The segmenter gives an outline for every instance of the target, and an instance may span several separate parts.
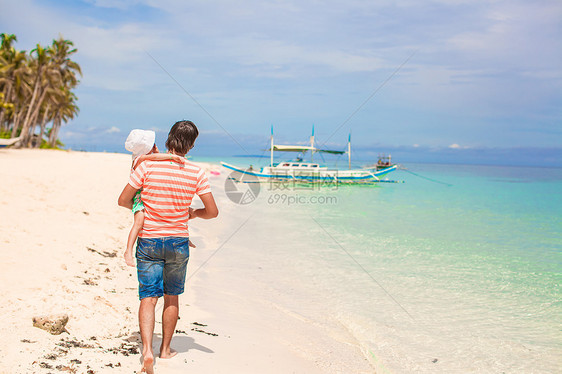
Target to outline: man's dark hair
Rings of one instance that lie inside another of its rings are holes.
[[[174,152],[179,154],[184,155],[193,147],[195,141],[198,136],[198,129],[192,121],[184,120],[175,123],[172,127],[168,135],[168,138],[165,144],[167,149]]]

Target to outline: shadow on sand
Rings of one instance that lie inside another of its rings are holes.
[[[207,353],[214,353],[214,351],[206,347],[196,343],[194,338],[186,335],[185,333],[177,333],[173,336],[171,347],[180,354],[189,352],[191,350],[198,350]],[[134,332],[128,337],[122,340],[127,343],[127,346],[136,348],[137,353],[142,353],[142,344],[139,332]],[[156,359],[159,355],[159,349],[162,339],[161,333],[154,333],[153,338],[153,343],[152,345]],[[139,362],[142,366],[142,354],[139,358]]]
[[[180,354],[181,353],[185,353],[191,350],[198,350],[207,353],[214,353],[214,351],[206,347],[196,343],[194,338],[180,333],[181,334],[176,333],[172,338],[171,347]],[[153,346],[155,349],[155,354],[159,356],[159,349],[162,339],[160,333],[155,333],[153,337]]]

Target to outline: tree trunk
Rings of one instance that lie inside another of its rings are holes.
[[[7,108],[3,108],[1,109],[0,110],[0,131],[7,131],[9,126],[9,121],[7,117],[5,115]],[[4,98],[3,100],[5,104],[9,99],[11,92],[11,85],[6,85],[3,94],[4,94]]]
[[[50,107],[50,106],[48,103],[41,122],[40,128],[39,141],[35,144],[35,148],[39,148],[42,142],[45,131],[47,120],[48,115]]]
[[[46,88],[44,88],[40,97],[38,101],[35,109],[29,122],[28,129],[27,139],[28,139],[26,143],[24,143],[24,146],[30,146],[30,142],[35,132],[35,128],[38,123],[38,121],[37,121],[42,104],[46,96],[47,92],[48,92]]]
[[[23,136],[22,143],[24,147],[28,145],[29,139],[28,133],[30,124],[30,118],[33,111],[35,102],[38,94],[39,89],[41,85],[41,68],[37,74],[36,81],[35,79],[35,84],[31,100],[26,116],[23,123],[21,135]]]
[[[58,139],[58,133],[61,125],[61,121],[60,118],[56,118],[53,122],[53,125],[50,132],[49,142],[49,146],[54,147],[55,147],[57,139]]]
[[[17,113],[14,118],[14,125],[12,129],[12,132],[11,137],[13,138],[17,136],[18,129],[21,127],[19,125],[21,121],[21,117],[23,116],[24,112],[23,108],[22,110],[15,111]]]

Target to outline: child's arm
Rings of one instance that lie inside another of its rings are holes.
[[[150,154],[139,156],[133,168],[134,169],[144,161],[146,160],[153,161],[170,161],[168,160],[174,161],[178,163],[185,164],[186,160],[185,158],[180,156],[166,153],[154,153]]]

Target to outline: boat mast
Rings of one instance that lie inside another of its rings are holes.
[[[312,127],[312,134],[310,138],[311,148],[311,162],[313,162],[314,146],[314,124]]]
[[[270,167],[273,167],[273,156],[274,148],[273,131],[273,125],[271,125],[271,141],[270,148],[271,152],[270,159]]]
[[[347,150],[348,156],[348,166],[350,170],[351,168],[351,133],[349,133],[348,140],[348,152]]]

